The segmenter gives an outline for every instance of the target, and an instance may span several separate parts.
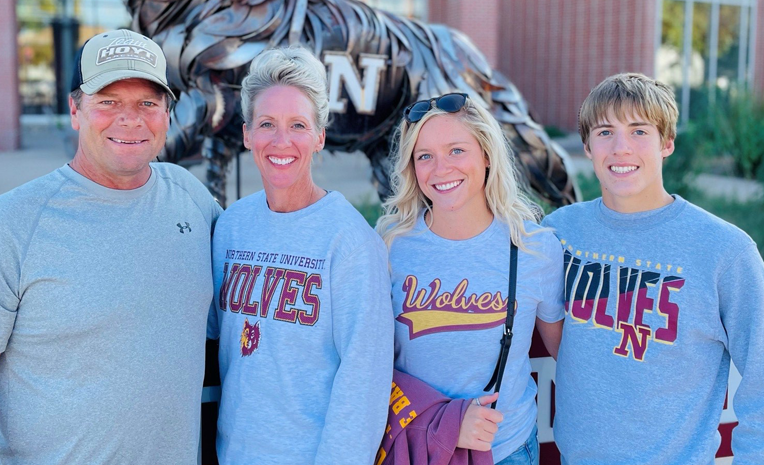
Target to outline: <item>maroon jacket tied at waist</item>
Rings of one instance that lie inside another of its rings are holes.
[[[375,464],[382,465],[493,465],[492,453],[461,448],[457,448],[460,426],[471,399],[450,399],[422,381],[398,370],[394,371],[387,426]]]

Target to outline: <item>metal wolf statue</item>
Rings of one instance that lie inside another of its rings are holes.
[[[521,175],[538,197],[556,207],[576,201],[576,190],[565,166],[566,153],[551,141],[541,126],[530,117],[528,107],[516,87],[491,66],[465,35],[447,27],[399,17],[352,0],[125,0],[133,18],[132,29],[151,37],[161,45],[167,56],[169,85],[179,91],[180,99],[172,111],[172,120],[164,156],[167,161],[182,163],[200,154],[208,160],[207,184],[212,193],[225,205],[226,170],[231,159],[243,150],[239,96],[239,85],[253,57],[268,47],[300,43],[312,50],[327,67],[332,123],[327,130],[326,147],[331,150],[363,151],[369,158],[380,197],[384,198],[390,193],[388,156],[393,132],[406,106],[415,101],[451,92],[462,92],[489,108],[502,125],[519,161]]]

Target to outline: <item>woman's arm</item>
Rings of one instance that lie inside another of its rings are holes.
[[[360,245],[344,259],[334,265],[331,274],[333,343],[339,358],[339,365],[331,391],[323,429],[315,460],[315,465],[360,464],[372,463],[385,430],[393,369],[393,316],[390,297],[390,283],[387,265],[387,251],[379,237]]]
[[[547,259],[539,258],[542,262],[541,279],[539,284],[542,295],[537,310],[536,327],[549,354],[556,360],[562,335],[562,328],[565,315],[564,308],[564,260],[562,247],[558,239],[550,232],[544,232],[538,235],[539,241],[543,240],[543,254]]]
[[[545,322],[537,317],[536,320],[536,326],[547,350],[556,361],[562,333],[563,320],[551,323]]]

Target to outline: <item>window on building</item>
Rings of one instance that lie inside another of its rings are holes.
[[[69,66],[78,47],[88,38],[100,32],[130,26],[130,18],[122,0],[17,0],[16,14],[19,29],[18,36],[19,83],[23,114],[49,114],[62,113],[60,93],[65,93],[64,98],[68,93],[68,87],[71,77],[71,70],[66,67],[66,60],[59,55],[67,53]],[[68,53],[63,49],[71,49]]]
[[[752,38],[755,22],[751,20],[756,11],[756,0],[663,0],[661,11],[661,35],[656,57],[656,78],[674,86],[680,108],[680,122],[683,126],[690,119],[704,113],[720,92],[726,91],[732,86],[748,86],[753,80],[752,50],[754,45]]]

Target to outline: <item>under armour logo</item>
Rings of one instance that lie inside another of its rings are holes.
[[[186,229],[189,232],[191,232],[190,224],[187,222],[185,222],[185,226],[181,225],[181,223],[177,223],[177,225],[179,228],[179,232],[184,234]]]

